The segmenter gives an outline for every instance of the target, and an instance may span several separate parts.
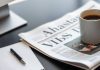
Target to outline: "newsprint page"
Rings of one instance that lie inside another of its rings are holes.
[[[100,46],[92,46],[92,49],[89,49],[86,45],[81,42],[80,37],[81,35],[80,34],[79,17],[81,12],[87,9],[91,9],[92,8],[96,9],[100,9],[100,5],[96,2],[92,1],[90,1],[88,2],[80,8],[78,10],[68,13],[62,17],[54,21],[50,22],[49,22],[34,29],[30,31],[21,33],[19,35],[21,38],[23,42],[27,43],[27,45],[28,45],[42,53],[49,57],[60,61],[75,66],[82,68],[86,70],[94,70],[99,66],[100,62]]]

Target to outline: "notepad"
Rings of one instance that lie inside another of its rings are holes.
[[[8,46],[4,47],[0,49],[0,70],[44,70],[44,68],[37,58],[33,52],[28,46],[21,42]],[[26,65],[21,64],[10,52],[10,48],[13,48],[23,59],[26,63]]]

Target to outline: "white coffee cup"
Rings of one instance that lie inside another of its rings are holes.
[[[83,11],[80,15],[80,26],[81,38],[82,42],[89,44],[99,44],[100,42],[100,10],[96,9],[91,9]]]

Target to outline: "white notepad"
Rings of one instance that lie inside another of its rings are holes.
[[[44,68],[39,61],[35,55],[32,51],[28,46],[21,42],[8,46],[5,47],[0,49],[0,70],[43,70]],[[26,65],[21,64],[11,53],[10,50],[10,48],[13,48],[23,59],[26,63]]]

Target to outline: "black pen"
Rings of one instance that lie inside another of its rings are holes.
[[[20,57],[22,56],[19,56],[11,47],[10,52],[21,62],[24,66],[26,64],[25,61]]]

